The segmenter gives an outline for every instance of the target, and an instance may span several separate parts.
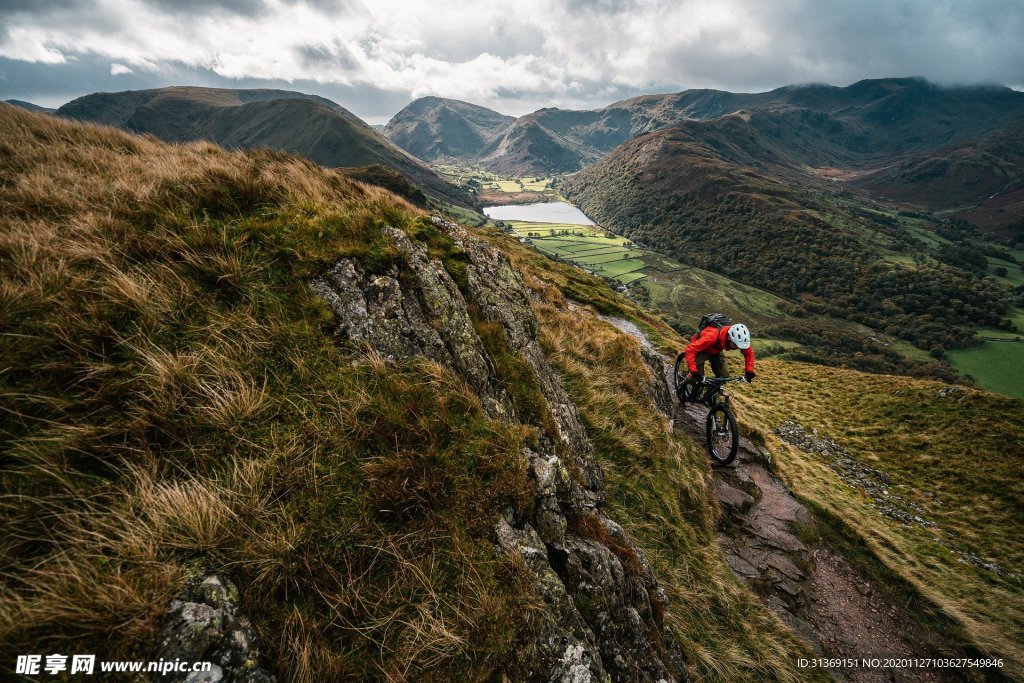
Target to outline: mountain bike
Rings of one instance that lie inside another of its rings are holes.
[[[706,378],[700,383],[687,382],[685,369],[680,373],[681,354],[676,362],[674,374],[676,393],[682,403],[697,403],[705,405],[710,409],[706,419],[705,432],[707,444],[711,458],[715,464],[728,465],[735,459],[739,444],[739,432],[736,420],[730,406],[730,397],[725,392],[725,384],[736,381],[747,382],[744,376],[717,378]]]

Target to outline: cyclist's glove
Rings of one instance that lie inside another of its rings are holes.
[[[699,372],[690,372],[689,378],[693,381],[698,383],[703,382],[704,378],[703,373]]]
[[[757,374],[752,371],[746,371],[744,375],[745,378],[747,382],[753,382]]]

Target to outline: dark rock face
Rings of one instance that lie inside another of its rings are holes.
[[[210,662],[212,666],[208,672],[152,672],[149,680],[176,683],[276,683],[276,678],[260,666],[260,654],[249,621],[237,611],[238,591],[232,583],[217,576],[210,576],[172,602],[162,630],[158,649],[152,659],[168,662]]]
[[[434,217],[433,222],[467,255],[466,278],[461,290],[439,261],[429,259],[425,248],[397,229],[388,230],[388,237],[403,255],[402,273],[396,266],[382,274],[366,273],[356,261],[344,260],[309,286],[335,310],[338,342],[370,349],[396,362],[422,355],[457,371],[478,394],[486,412],[494,419],[528,421],[498,380],[492,353],[478,335],[473,322],[502,326],[510,352],[527,364],[534,375],[553,428],[544,428],[535,448],[524,448],[521,456],[529,462],[534,488],[534,503],[523,518],[511,510],[496,511],[495,544],[505,552],[520,554],[536,575],[536,587],[546,607],[534,641],[520,659],[533,663],[530,678],[577,682],[614,680],[675,681],[686,679],[681,650],[661,625],[668,601],[645,557],[619,525],[603,515],[604,478],[577,410],[548,361],[537,339],[537,325],[523,281],[504,256],[451,222]],[[652,395],[668,406],[668,393],[658,362]]]

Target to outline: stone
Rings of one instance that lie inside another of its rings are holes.
[[[157,651],[151,659],[169,661],[178,660],[195,662],[206,661],[213,663],[209,672],[153,672],[149,680],[174,683],[276,683],[276,678],[259,665],[260,656],[255,635],[248,620],[237,611],[238,590],[229,580],[216,575],[211,575],[198,582],[171,603],[160,632]]]
[[[744,512],[750,508],[754,502],[754,498],[741,490],[732,487],[717,478],[713,480],[713,489],[715,494],[723,508],[733,511]]]
[[[538,424],[539,441],[522,451],[533,484],[533,500],[523,518],[504,510],[494,527],[497,552],[518,553],[534,574],[536,589],[544,605],[534,641],[524,646],[524,656],[544,669],[537,677],[558,681],[663,680],[668,682],[686,680],[684,655],[660,621],[669,601],[644,556],[621,528],[603,514],[604,478],[578,411],[547,358],[537,338],[538,326],[523,279],[503,254],[448,220],[435,215],[431,220],[466,256],[466,279],[460,290],[440,262],[429,258],[425,247],[394,227],[383,231],[401,257],[402,273],[395,265],[383,273],[367,274],[355,260],[343,259],[309,285],[335,312],[335,338],[356,354],[371,349],[396,363],[425,356],[458,373],[479,396],[488,416],[502,421],[522,420],[494,372],[495,362],[474,329],[474,319],[502,326],[511,352],[519,356],[533,372],[556,434],[545,424]],[[671,400],[658,355],[649,349],[641,355],[651,375],[649,392],[653,402],[669,416]]]

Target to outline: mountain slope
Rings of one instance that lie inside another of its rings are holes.
[[[14,99],[11,99],[4,101],[8,104],[30,111],[46,113],[53,113],[57,110],[50,108],[41,106],[30,102]]]
[[[949,348],[971,344],[970,326],[1008,324],[1004,316],[1008,314],[1009,294],[996,283],[969,272],[930,261],[915,262],[905,256],[917,249],[913,236],[901,224],[834,191],[805,164],[839,144],[809,125],[804,133],[787,123],[795,113],[755,112],[748,115],[736,114],[709,121],[689,121],[632,139],[574,178],[565,193],[602,225],[683,261],[803,302],[807,310],[846,317],[913,342],[926,350],[939,343]]]
[[[479,156],[515,121],[514,117],[503,115],[483,107],[455,100],[433,97],[424,97],[412,102],[395,115],[388,123],[384,131],[385,136],[395,144],[418,158],[429,162],[475,158]]]
[[[471,198],[417,160],[392,145],[369,126],[340,106],[324,98],[278,90],[233,90],[206,88],[175,87],[155,90],[92,94],[75,100],[61,107],[57,113],[63,117],[115,126],[134,132],[151,134],[168,141],[181,142],[205,139],[230,148],[249,148],[266,147],[299,154],[328,167],[364,166],[379,163],[398,171],[429,195],[461,206],[472,206]]]
[[[894,156],[937,149],[981,136],[1024,113],[1024,93],[993,86],[942,88],[918,78],[865,80],[846,87],[819,85],[792,85],[764,93],[740,94],[704,89],[661,95],[643,95],[588,112],[546,108],[517,119],[517,124],[498,131],[496,125],[487,129],[491,147],[467,146],[461,154],[449,152],[457,160],[511,175],[524,175],[573,171],[583,168],[634,136],[687,120],[708,120],[739,111],[770,111],[802,117],[803,125],[816,127],[821,135],[830,138],[831,154],[828,160],[863,167]],[[404,134],[394,142],[408,149],[431,149],[432,140],[458,134],[459,130],[428,114],[437,110],[417,100],[397,116]],[[519,127],[531,131],[532,138],[515,131]]]
[[[1024,225],[1018,227],[1015,235],[1009,227],[1024,215],[1024,163],[1024,117],[1020,117],[999,127],[979,139],[931,152],[910,156],[878,169],[853,178],[849,184],[866,190],[874,196],[906,204],[926,211],[962,210],[971,222],[997,233],[1024,240]]]
[[[523,117],[514,123],[488,155],[481,160],[483,166],[496,173],[512,176],[573,172],[596,158],[591,151],[551,131],[533,118]]]
[[[656,358],[597,318],[568,308],[565,297],[633,318],[675,346],[675,333],[595,278],[529,253],[506,238],[508,253],[446,220],[432,219],[395,196],[295,156],[266,151],[228,152],[206,142],[173,145],[100,127],[0,106],[0,204],[0,318],[6,333],[0,337],[0,438],[6,462],[0,476],[0,651],[7,660],[34,650],[94,652],[102,659],[145,659],[157,644],[176,639],[190,661],[206,659],[214,646],[207,637],[222,615],[191,607],[197,627],[181,636],[165,618],[172,598],[195,594],[209,573],[230,578],[239,593],[226,593],[259,638],[266,665],[283,681],[549,679],[587,674],[598,680],[794,680],[806,678],[794,661],[811,653],[729,573],[715,541],[716,504],[708,489],[706,456],[695,444],[674,434],[666,411],[669,395]],[[242,675],[254,662],[221,661],[227,678]],[[620,476],[624,462],[645,462],[644,477]]]
[[[794,491],[836,530],[857,530],[854,536],[840,541],[869,563],[869,571],[894,587],[907,580],[957,622],[983,650],[1006,660],[973,680],[1024,680],[1024,593],[1021,589],[1024,566],[1019,517],[1024,505],[1020,477],[1024,462],[1024,452],[1012,445],[1024,439],[1024,401],[968,388],[915,379],[875,375],[770,359],[763,363],[763,377],[737,397],[740,412],[761,428],[772,450],[776,467]],[[927,621],[942,630],[944,619],[933,615]],[[953,672],[953,680],[971,680],[969,672]],[[921,599],[912,592],[904,598],[909,603]]]

